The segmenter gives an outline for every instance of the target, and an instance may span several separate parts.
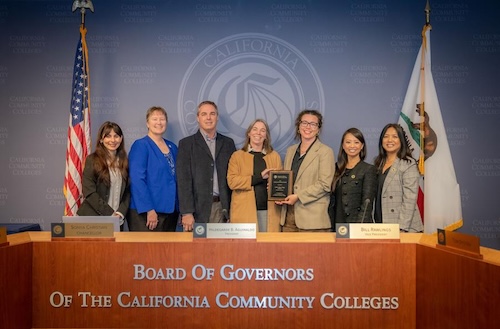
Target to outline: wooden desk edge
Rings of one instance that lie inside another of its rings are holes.
[[[268,243],[336,243],[335,233],[292,233],[270,232],[268,233],[257,233],[257,242]],[[114,232],[115,242],[142,242],[146,243],[157,242],[193,242],[193,237],[192,233],[182,232]],[[51,231],[34,231],[32,232],[25,232],[8,235],[7,240],[11,246],[24,243],[35,242],[51,242]],[[437,242],[437,236],[434,234],[410,233],[402,233],[400,239],[400,243],[411,243],[418,244],[434,248]],[[484,257],[483,261],[497,265],[500,265],[500,251],[484,247],[480,247],[480,252]],[[378,243],[374,239],[372,243]]]

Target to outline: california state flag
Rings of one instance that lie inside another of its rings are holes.
[[[435,233],[440,228],[455,230],[463,225],[460,190],[457,181],[449,146],[431,70],[431,58],[430,35],[431,26],[427,23],[422,30],[422,44],[415,63],[399,119],[399,123],[405,131],[414,158],[418,160],[420,173],[422,177],[419,194],[419,207],[424,223],[424,233]]]

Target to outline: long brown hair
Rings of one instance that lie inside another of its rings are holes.
[[[100,126],[98,133],[96,147],[94,154],[94,173],[98,180],[103,182],[105,185],[110,186],[110,179],[109,168],[118,168],[124,180],[127,181],[128,177],[128,161],[127,154],[125,149],[123,132],[119,125],[113,122],[107,121]],[[101,141],[105,137],[112,131],[121,137],[122,137],[122,141],[120,145],[117,149],[115,158],[113,159],[110,154]]]
[[[263,143],[263,149],[266,153],[267,154],[273,151],[273,148],[271,144],[271,137],[269,127],[266,121],[262,119],[256,119],[249,125],[246,131],[246,137],[242,150],[247,151],[250,145],[250,137],[248,136],[252,129],[254,125],[258,122],[259,122],[263,123],[266,129],[266,138]]]
[[[374,164],[381,173],[387,159],[387,153],[383,146],[383,140],[384,136],[389,128],[394,128],[399,138],[401,147],[397,153],[397,157],[402,160],[409,161],[413,159],[410,148],[409,148],[407,140],[406,135],[403,129],[399,124],[395,123],[389,123],[383,128],[379,138],[379,154],[374,160]]]

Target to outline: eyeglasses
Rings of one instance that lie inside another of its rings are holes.
[[[318,128],[319,126],[319,124],[315,122],[300,121],[300,126],[303,127],[308,127],[308,126],[312,128]]]

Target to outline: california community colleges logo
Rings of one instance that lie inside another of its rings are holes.
[[[179,118],[184,135],[190,135],[196,132],[198,128],[196,117],[198,103],[204,100],[214,101],[218,105],[219,113],[218,131],[234,139],[236,144],[240,145],[244,142],[246,129],[253,120],[260,118],[266,120],[270,127],[273,146],[279,153],[292,143],[295,134],[294,121],[297,114],[304,109],[315,109],[324,114],[324,94],[318,75],[309,61],[298,49],[283,40],[266,34],[245,33],[230,36],[216,42],[200,53],[187,70],[182,82],[178,99]]]

